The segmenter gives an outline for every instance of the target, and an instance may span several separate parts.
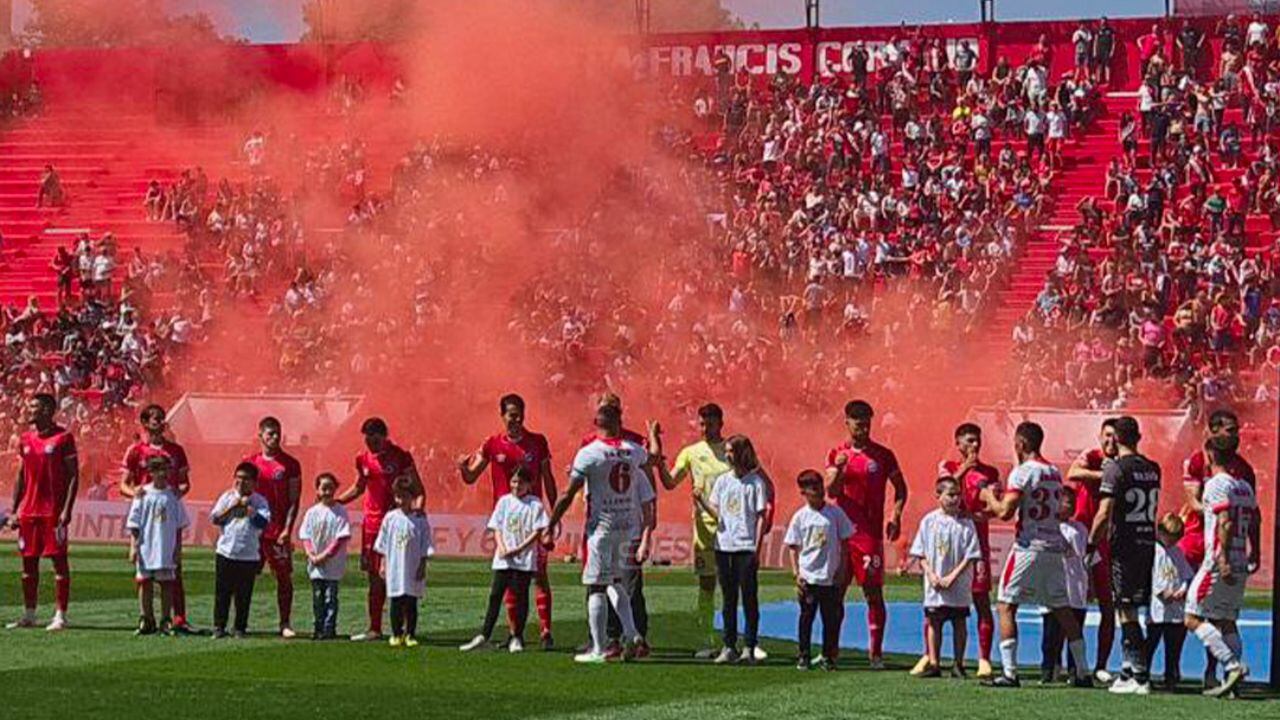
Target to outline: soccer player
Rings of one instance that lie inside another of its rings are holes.
[[[655,522],[653,507],[654,490],[646,467],[649,463],[648,453],[642,445],[622,436],[621,410],[615,405],[603,404],[596,410],[596,424],[602,435],[578,451],[573,462],[567,490],[557,503],[548,522],[548,532],[553,532],[579,492],[585,489],[587,500],[587,551],[583,564],[582,583],[589,588],[588,609],[592,646],[589,651],[575,656],[575,662],[602,663],[606,661],[605,648],[607,637],[607,604],[614,607],[623,630],[625,643],[621,657],[625,660],[632,656],[637,643],[643,640],[634,623],[630,597],[624,586],[624,575],[636,564],[643,563],[648,556],[652,530]],[[639,543],[633,543],[638,534]]]
[[[147,464],[150,458],[158,456],[167,458],[170,464],[169,483],[181,500],[190,490],[190,467],[185,451],[182,446],[166,437],[167,425],[165,408],[156,404],[149,404],[143,408],[138,418],[143,437],[127,448],[123,462],[124,475],[119,485],[120,496],[133,499],[138,493],[138,489],[148,481]],[[186,617],[185,592],[180,556],[172,584],[173,622],[172,630],[175,634],[184,635],[195,634]]]
[[[182,531],[189,526],[189,519],[182,501],[168,483],[170,463],[167,457],[157,455],[146,461],[151,482],[145,487],[146,491],[137,493],[132,501],[125,526],[130,532],[130,559],[135,565],[135,579],[138,584],[140,615],[137,635],[149,635],[158,632],[168,635],[171,630],[172,592],[173,577],[181,551]],[[154,612],[155,584],[160,585],[161,605],[161,621],[158,628]]]
[[[271,512],[271,521],[263,532],[261,545],[263,564],[271,569],[277,584],[277,604],[279,616],[279,634],[287,640],[297,636],[290,623],[294,589],[293,584],[292,540],[300,506],[302,469],[299,461],[282,449],[282,425],[276,417],[266,416],[258,423],[258,434],[261,450],[244,459],[256,466],[259,472],[257,492],[267,499]]]
[[[1201,498],[1205,483],[1209,476],[1206,454],[1202,449],[1194,452],[1184,463],[1183,483],[1184,487],[1184,535],[1179,545],[1191,567],[1199,567],[1204,559],[1206,550],[1206,534],[1204,522],[1204,508]],[[1237,416],[1229,410],[1218,410],[1210,414],[1207,424],[1207,437],[1222,436],[1234,438],[1238,447],[1239,435],[1239,422]],[[1243,481],[1256,491],[1256,476],[1251,464],[1236,451],[1230,457],[1231,466],[1226,471],[1232,477]],[[1217,686],[1217,658],[1211,653],[1206,652],[1206,664],[1204,676],[1205,690]],[[1255,524],[1250,528],[1255,534],[1252,540],[1255,547],[1261,547],[1260,528]]]
[[[368,631],[351,636],[353,641],[376,641],[382,639],[382,619],[387,596],[386,585],[381,571],[382,555],[374,551],[374,546],[383,518],[396,505],[392,484],[402,476],[407,478],[416,495],[415,506],[421,513],[425,497],[422,483],[412,456],[389,439],[389,431],[386,423],[382,418],[372,417],[365,420],[361,427],[366,449],[356,457],[356,480],[337,500],[345,506],[364,495],[361,546],[361,569],[366,573],[368,584],[367,597],[369,624]]]
[[[1221,697],[1229,695],[1249,673],[1242,660],[1242,644],[1236,623],[1243,601],[1248,574],[1259,564],[1260,547],[1257,541],[1258,507],[1253,487],[1242,479],[1232,476],[1228,470],[1239,465],[1235,456],[1239,440],[1229,434],[1211,436],[1205,443],[1205,453],[1212,476],[1205,484],[1201,498],[1205,536],[1208,544],[1200,566],[1191,584],[1186,607],[1186,625],[1225,668],[1227,675],[1221,684],[1205,690],[1206,696]]]
[[[523,398],[516,394],[507,394],[498,402],[505,431],[488,438],[477,452],[459,459],[459,468],[463,483],[474,484],[486,468],[490,468],[494,508],[511,493],[511,475],[517,468],[525,468],[531,479],[530,495],[535,499],[545,498],[548,507],[553,507],[559,498],[546,436],[528,430],[524,424],[526,404]],[[536,588],[535,602],[540,626],[541,648],[550,651],[554,646],[552,635],[552,591],[547,571],[549,556],[554,544],[540,540],[534,544],[535,567],[534,580]],[[517,603],[514,591],[508,588],[504,597],[509,629],[514,630],[516,625]]]
[[[989,517],[980,495],[983,489],[992,488],[997,494],[999,489],[999,472],[995,467],[981,461],[979,455],[982,445],[981,429],[974,423],[964,423],[955,428],[954,439],[960,459],[949,459],[939,463],[938,478],[949,477],[960,481],[964,511],[973,521],[977,533],[982,556],[974,567],[972,582],[973,606],[976,612],[979,650],[977,678],[986,679],[993,675],[990,659],[995,626],[990,597],[992,587],[990,561]],[[912,674],[919,675],[929,666],[928,654],[922,656]]]
[[[702,439],[680,450],[670,471],[660,462],[656,468],[663,486],[672,491],[688,478],[694,492],[707,499],[711,496],[716,479],[730,470],[723,433],[723,411],[717,404],[709,403],[699,408],[698,413]],[[706,639],[706,645],[695,653],[696,658],[709,659],[715,656],[718,642],[714,626],[716,577],[715,546],[716,523],[714,518],[700,509],[694,501],[693,506],[693,538],[694,570],[698,577],[697,622]],[[660,436],[650,443],[652,447],[660,447]],[[660,428],[655,427],[655,434],[660,434]]]
[[[1059,505],[1063,484],[1059,471],[1040,454],[1045,434],[1039,424],[1022,421],[1015,430],[1014,450],[1019,463],[1010,474],[1007,488],[998,500],[989,487],[982,492],[989,514],[1006,521],[1017,516],[1015,541],[1002,571],[998,600],[1001,636],[1002,674],[985,684],[993,687],[1008,688],[1020,687],[1017,666],[1018,629],[1016,620],[1018,605],[1030,602],[1050,608],[1060,623],[1076,666],[1074,684],[1078,687],[1092,687],[1088,674],[1084,640],[1080,623],[1069,607],[1064,558],[1068,545],[1060,529]]]
[[[868,605],[867,624],[870,641],[869,658],[872,669],[884,669],[882,650],[887,614],[883,596],[884,568],[883,540],[897,541],[901,533],[901,518],[908,495],[907,486],[893,451],[871,440],[871,424],[874,412],[870,404],[862,400],[853,400],[845,405],[844,414],[850,438],[828,452],[826,467],[827,492],[854,523],[855,531],[848,544],[845,560],[848,565],[843,592],[847,593],[851,577],[862,589]],[[894,487],[893,513],[888,523],[884,523],[885,483]]]
[[[1161,471],[1159,466],[1138,452],[1138,443],[1141,437],[1138,420],[1129,416],[1115,418],[1113,427],[1118,456],[1103,462],[1103,477],[1099,487],[1099,506],[1091,531],[1087,557],[1106,539],[1112,551],[1110,564],[1111,586],[1122,635],[1122,646],[1125,659],[1119,679],[1109,688],[1111,693],[1147,695],[1150,691],[1149,668],[1146,661],[1146,641],[1139,620],[1139,609],[1150,603],[1156,539],[1156,520],[1160,493]]]
[[[54,632],[66,629],[71,576],[67,557],[68,531],[78,487],[78,463],[74,435],[55,423],[56,400],[51,394],[39,393],[28,399],[25,406],[26,420],[34,428],[22,434],[19,441],[20,466],[14,490],[10,526],[18,530],[18,547],[22,560],[22,582],[24,613],[17,621],[9,624],[9,628],[35,627],[39,580],[39,559],[47,556],[52,562],[55,574],[55,615],[45,630]]]
[[[1099,446],[1082,453],[1068,469],[1067,482],[1073,487],[1076,495],[1074,520],[1084,524],[1086,528],[1092,528],[1099,504],[1099,489],[1102,479],[1104,461],[1117,455],[1114,427],[1115,418],[1108,418],[1102,422],[1099,437]],[[1114,678],[1107,668],[1114,641],[1116,619],[1111,582],[1111,549],[1108,536],[1104,535],[1095,552],[1096,563],[1088,567],[1091,594],[1098,603],[1100,618],[1097,634],[1098,643],[1094,676],[1096,682],[1110,684]]]

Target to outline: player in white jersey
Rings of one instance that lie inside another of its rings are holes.
[[[1059,505],[1064,488],[1060,472],[1040,454],[1045,432],[1037,423],[1023,422],[1015,430],[1015,453],[1020,463],[1008,477],[1008,486],[999,500],[990,487],[983,489],[981,494],[992,516],[1008,521],[1017,515],[1016,539],[1001,573],[998,601],[1001,637],[1002,674],[986,684],[995,687],[1020,687],[1017,671],[1017,651],[1018,633],[1016,618],[1018,605],[1029,602],[1048,607],[1060,623],[1077,670],[1073,683],[1078,687],[1091,687],[1092,683],[1088,675],[1083,635],[1079,621],[1070,608],[1065,574],[1064,555],[1068,546],[1060,528]]]
[[[649,469],[650,456],[641,445],[622,436],[621,410],[613,405],[601,405],[596,412],[596,424],[601,434],[579,450],[572,464],[569,487],[554,508],[547,531],[550,537],[578,492],[585,490],[587,501],[587,549],[581,582],[589,588],[588,611],[592,649],[575,657],[575,661],[583,663],[604,663],[607,638],[608,604],[612,605],[621,622],[625,641],[623,660],[633,657],[635,643],[644,640],[637,633],[628,594],[623,586],[624,572],[648,558],[653,525],[655,492]],[[632,557],[631,549],[638,528],[640,540]]]
[[[1225,668],[1227,674],[1222,684],[1204,691],[1207,696],[1220,697],[1230,695],[1250,671],[1242,660],[1242,645],[1236,622],[1243,602],[1249,569],[1257,566],[1260,551],[1252,529],[1259,519],[1256,496],[1248,483],[1227,473],[1235,460],[1239,438],[1215,435],[1205,442],[1205,454],[1212,475],[1205,485],[1202,497],[1206,551],[1200,567],[1191,583],[1186,602],[1186,625]]]

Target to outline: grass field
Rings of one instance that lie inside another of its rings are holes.
[[[419,632],[425,643],[417,650],[394,650],[382,644],[288,642],[263,634],[241,641],[206,638],[132,637],[137,605],[122,547],[80,546],[73,549],[72,630],[55,636],[41,630],[0,632],[0,713],[14,718],[233,718],[318,717],[377,718],[411,714],[442,718],[571,717],[594,718],[787,718],[797,716],[944,719],[983,715],[1024,720],[1073,716],[1095,718],[1280,718],[1280,703],[1255,689],[1229,705],[1199,697],[1189,685],[1185,694],[1120,699],[1105,692],[1037,687],[1033,681],[1020,691],[993,691],[973,681],[915,680],[905,674],[910,658],[890,658],[891,671],[873,672],[852,652],[838,673],[803,673],[793,668],[793,645],[765,640],[771,659],[762,667],[718,667],[690,659],[697,639],[691,611],[695,593],[688,570],[652,568],[646,577],[654,657],[628,666],[576,667],[569,653],[586,638],[582,592],[575,565],[554,565],[557,652],[462,654],[455,647],[474,635],[481,621],[489,578],[486,562],[443,560],[432,563]],[[185,570],[192,622],[208,628],[212,611],[213,561],[209,550],[189,550]],[[7,621],[19,613],[18,560],[8,551],[0,560],[0,612]],[[364,629],[363,578],[350,572],[342,594],[342,631]],[[251,628],[267,631],[275,625],[274,582],[268,578],[259,584]],[[762,577],[762,602],[791,597],[789,577],[769,572]],[[311,620],[309,586],[299,572],[294,626],[305,631]],[[917,597],[917,581],[901,580],[887,589],[891,600]],[[43,566],[42,621],[50,614],[51,571]]]

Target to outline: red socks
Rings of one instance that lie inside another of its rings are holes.
[[[887,616],[886,608],[883,599],[874,601],[868,600],[867,622],[870,645],[869,652],[870,656],[878,658],[882,656],[883,639]]]
[[[287,572],[282,572],[276,575],[277,585],[277,600],[280,622],[281,626],[288,626],[291,622],[291,611],[293,602],[294,590],[292,578]]]
[[[68,608],[71,578],[68,559],[66,555],[52,557],[55,573],[55,609],[65,613]]]
[[[548,636],[551,634],[552,622],[552,595],[549,587],[537,586],[535,602],[540,625],[541,636]]]
[[[372,632],[382,633],[382,619],[386,598],[386,587],[382,578],[375,574],[370,574],[368,594],[369,627]]]
[[[175,625],[186,625],[186,617],[185,592],[182,574],[182,569],[180,566],[176,569],[175,578],[171,583],[172,591],[172,610]]]
[[[977,621],[978,638],[979,648],[979,658],[990,661],[995,627],[994,617],[979,615]]]
[[[514,591],[509,586],[504,595],[504,602],[506,613],[509,632],[514,633],[517,623],[517,617],[516,608],[517,600]]]
[[[24,604],[24,608],[29,610],[37,607],[39,580],[39,558],[31,558],[23,557],[22,562],[22,585]]]

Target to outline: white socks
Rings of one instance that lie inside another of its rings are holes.
[[[593,650],[597,654],[603,654],[604,646],[607,636],[608,610],[608,600],[604,593],[591,593],[588,597],[588,618]]]
[[[621,585],[614,583],[605,588],[609,599],[612,604],[621,624],[624,640],[631,641],[636,640],[637,634],[629,595]]]
[[[1017,675],[1017,646],[1018,642],[1016,638],[1000,640],[999,648],[1002,664],[1002,671],[1005,676],[1009,678],[1015,678]]]
[[[1075,664],[1076,672],[1077,677],[1088,677],[1089,675],[1085,642],[1083,637],[1069,641],[1068,646],[1069,652]]]
[[[1223,634],[1214,626],[1207,622],[1203,622],[1195,629],[1195,634],[1201,641],[1213,656],[1229,669],[1234,667],[1239,660],[1224,638]]]

